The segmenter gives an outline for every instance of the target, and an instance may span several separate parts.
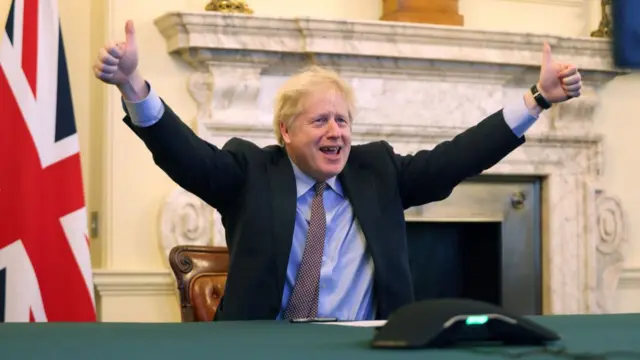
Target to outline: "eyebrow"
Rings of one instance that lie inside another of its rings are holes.
[[[331,112],[323,112],[325,113],[320,113],[313,116],[312,116],[313,118],[324,117],[328,117],[332,114],[334,114]],[[348,119],[348,116],[341,113],[335,113],[336,118],[337,117],[341,117],[345,119]]]

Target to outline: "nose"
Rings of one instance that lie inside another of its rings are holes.
[[[327,136],[331,138],[337,138],[341,136],[341,129],[335,118],[333,118],[328,122],[327,129]]]

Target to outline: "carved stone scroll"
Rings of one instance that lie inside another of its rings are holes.
[[[178,245],[199,245],[206,246],[213,245],[213,209],[207,204],[196,196],[177,186],[168,196],[162,206],[160,215],[161,245],[165,260],[167,259],[172,248]]]
[[[618,198],[608,194],[605,191],[599,190],[594,195],[596,199],[596,205],[597,241],[596,247],[597,251],[597,287],[598,291],[597,304],[599,312],[604,313],[608,313],[615,310],[615,299],[616,291],[624,266],[624,250],[627,243],[627,231],[626,216],[620,201]]]

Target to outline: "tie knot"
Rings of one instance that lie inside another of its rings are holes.
[[[322,194],[326,187],[327,183],[323,181],[321,182],[317,182],[315,185],[315,191],[317,195],[318,195]]]

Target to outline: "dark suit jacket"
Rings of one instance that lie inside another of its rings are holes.
[[[275,319],[279,312],[293,233],[296,208],[296,185],[292,167],[283,148],[276,145],[261,148],[248,141],[233,137],[221,148],[201,140],[165,103],[165,113],[157,123],[147,128],[134,127],[127,115],[124,120],[150,150],[157,165],[180,186],[199,197],[220,212],[226,232],[230,261],[226,290],[215,318],[221,320]],[[353,146],[347,163],[339,178],[367,240],[367,248],[374,262],[374,286],[379,318],[386,319],[390,313],[414,299],[408,260],[404,215],[404,210],[410,207],[444,199],[451,193],[454,187],[467,177],[473,176],[492,166],[524,142],[524,138],[518,138],[507,125],[500,110],[454,138],[431,149],[404,156],[396,154],[387,142],[382,141]]]

